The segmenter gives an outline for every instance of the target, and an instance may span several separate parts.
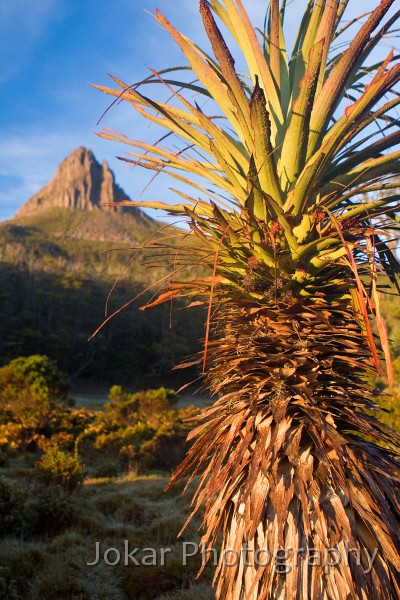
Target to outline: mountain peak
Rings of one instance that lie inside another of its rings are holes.
[[[101,165],[96,159],[90,149],[83,147],[78,147],[66,158],[61,162],[53,179],[21,207],[17,213],[16,217],[23,217],[32,215],[49,208],[58,207],[87,211],[98,210],[105,210],[120,211],[124,208],[101,206],[107,202],[118,202],[129,199],[128,195],[116,184],[114,175],[104,159]],[[141,211],[133,207],[127,209],[134,216],[141,216]]]

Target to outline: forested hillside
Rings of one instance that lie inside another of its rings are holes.
[[[21,208],[15,218],[0,225],[0,319],[1,365],[20,355],[45,354],[56,360],[60,367],[72,378],[85,378],[99,383],[126,382],[141,385],[148,380],[176,383],[177,372],[171,373],[171,368],[199,348],[198,340],[203,336],[205,317],[200,311],[175,311],[183,305],[176,304],[144,312],[137,309],[157,290],[156,281],[173,272],[173,260],[162,247],[151,251],[138,251],[150,239],[157,242],[161,237],[158,231],[166,226],[151,219],[135,208],[110,210],[99,203],[128,197],[116,184],[106,164],[99,165],[88,149],[78,149],[62,163],[53,180]],[[87,340],[105,319],[106,308],[108,316],[150,286],[136,303],[120,312],[91,341]],[[161,269],[146,268],[146,264],[154,260],[161,261]],[[117,279],[117,284],[106,307],[107,298]]]

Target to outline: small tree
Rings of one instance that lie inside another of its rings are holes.
[[[54,406],[56,401],[65,398],[69,386],[67,377],[60,372],[55,362],[46,356],[34,355],[27,357],[20,357],[11,361],[8,365],[0,368],[0,409],[11,414],[13,419],[26,426],[38,426]]]
[[[84,467],[79,458],[77,447],[73,454],[65,452],[59,448],[56,444],[50,444],[41,459],[36,463],[36,467],[43,481],[49,484],[60,485],[71,492],[82,484],[84,477]]]
[[[210,45],[203,51],[157,10],[156,19],[178,45],[190,65],[159,71],[131,86],[114,77],[116,89],[98,86],[106,93],[128,102],[139,114],[168,131],[154,145],[107,129],[100,135],[129,145],[131,162],[158,173],[164,172],[188,187],[176,190],[178,202],[173,204],[148,200],[121,203],[164,210],[189,222],[174,250],[174,272],[159,296],[145,304],[146,309],[184,296],[205,304],[208,314],[203,352],[199,359],[210,392],[218,399],[205,409],[190,437],[196,439],[171,481],[198,474],[198,486],[193,503],[193,514],[204,508],[201,541],[208,550],[220,543],[216,596],[219,600],[382,600],[400,598],[400,436],[369,413],[379,410],[366,379],[373,369],[380,370],[379,352],[370,322],[375,321],[386,363],[389,384],[393,384],[389,340],[380,307],[380,294],[393,284],[400,293],[398,258],[387,242],[399,240],[399,212],[400,134],[398,130],[400,69],[397,50],[378,63],[371,52],[397,30],[400,11],[390,16],[396,0],[381,0],[353,31],[343,17],[350,0],[308,0],[299,21],[299,32],[289,52],[284,48],[287,17],[303,3],[269,0],[264,32],[254,28],[244,8],[245,0],[200,0],[200,13]],[[202,263],[210,277],[183,281],[183,267]],[[163,102],[144,94],[158,81],[172,102]],[[328,556],[334,548],[344,560],[323,563],[310,557]],[[220,25],[233,43],[233,55],[224,39]],[[164,245],[157,239],[152,246],[159,252]],[[368,568],[366,554],[376,558]]]

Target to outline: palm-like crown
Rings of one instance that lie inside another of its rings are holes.
[[[365,67],[367,60],[398,18],[398,13],[381,25],[394,0],[385,0],[370,14],[349,46],[343,49],[339,41],[351,23],[339,27],[348,0],[309,1],[290,58],[286,52],[283,30],[286,3],[271,0],[262,47],[240,1],[200,1],[200,13],[215,56],[209,56],[179,32],[159,11],[156,19],[170,33],[186,57],[197,80],[193,83],[169,79],[171,68],[132,87],[114,77],[121,90],[95,86],[130,103],[141,114],[187,142],[181,151],[126,138],[121,134],[105,132],[99,134],[137,148],[141,152],[131,152],[134,163],[153,170],[166,172],[179,181],[188,184],[203,197],[192,197],[175,190],[185,201],[174,205],[150,201],[138,202],[138,206],[164,209],[188,218],[193,231],[218,257],[217,271],[226,294],[241,292],[260,303],[279,280],[281,290],[322,301],[347,296],[368,335],[376,366],[378,362],[367,313],[375,313],[387,360],[389,356],[383,321],[379,310],[378,275],[387,275],[393,284],[400,269],[389,242],[398,228],[396,214],[400,196],[390,190],[397,188],[400,163],[398,120],[392,115],[400,101],[395,89],[400,77],[400,67],[392,50],[384,61]],[[219,17],[234,38],[248,66],[249,76],[240,76],[235,70],[235,62],[214,19],[213,12]],[[177,102],[168,104],[151,100],[137,90],[144,83],[161,82]],[[207,116],[199,104],[199,98],[212,99],[219,116]],[[189,101],[181,91],[192,92],[196,100]],[[173,294],[189,290],[175,286]],[[249,261],[259,266],[249,271]]]

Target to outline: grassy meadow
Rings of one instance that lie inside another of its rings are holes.
[[[80,600],[170,599],[213,598],[209,572],[204,573],[199,583],[194,580],[200,564],[199,558],[188,558],[188,566],[182,567],[182,542],[197,539],[195,523],[191,523],[183,537],[177,540],[177,534],[188,511],[188,502],[178,488],[166,494],[163,489],[169,479],[166,475],[156,474],[139,476],[135,471],[128,471],[121,476],[85,479],[82,488],[72,494],[60,493],[56,487],[42,494],[39,520],[35,532],[4,535],[0,542],[0,596],[7,599]],[[166,557],[165,565],[143,566],[119,564],[111,567],[102,561],[91,567],[85,563],[95,561],[95,543],[101,541],[101,548],[118,548],[122,551],[126,539],[131,547],[152,548],[169,547],[172,553]],[[24,480],[27,472],[16,461],[11,468],[1,469],[2,483],[12,478],[16,496],[21,490],[15,482]],[[33,512],[35,501],[31,497],[25,510]],[[25,492],[34,491],[24,486]],[[22,508],[17,505],[15,511]]]

